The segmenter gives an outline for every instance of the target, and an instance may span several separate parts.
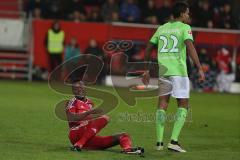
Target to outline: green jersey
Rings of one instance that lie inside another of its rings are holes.
[[[159,27],[152,37],[150,41],[152,43],[158,45],[158,59],[160,76],[188,76],[187,72],[186,57],[186,49],[185,40],[191,40],[193,41],[192,31],[190,26],[179,21],[175,21],[173,22],[169,22]]]

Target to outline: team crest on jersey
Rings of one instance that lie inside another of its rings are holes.
[[[192,31],[188,31],[188,34],[192,35]]]

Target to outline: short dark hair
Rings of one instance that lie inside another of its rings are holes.
[[[188,7],[189,9],[189,6],[187,2],[183,1],[178,1],[180,2],[176,2],[173,7],[172,9],[172,13],[174,18],[177,18],[181,16],[181,13],[185,13],[187,9]]]
[[[72,85],[74,87],[79,85],[80,86],[84,86],[85,85],[83,81],[79,80],[78,81],[74,81]]]

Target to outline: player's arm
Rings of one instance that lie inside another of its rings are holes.
[[[88,117],[89,115],[98,114],[102,113],[102,110],[97,108],[94,108],[94,109],[81,113],[78,114],[70,112],[71,111],[67,111],[67,114],[68,120],[72,122],[77,121],[81,121]]]
[[[154,44],[150,42],[149,42],[146,47],[144,59],[145,62],[149,62],[150,61],[150,57],[153,47],[154,49]],[[145,70],[148,70],[147,65],[145,65]]]
[[[198,69],[199,73],[199,80],[203,81],[205,80],[205,76],[200,62],[195,48],[192,41],[190,40],[186,40],[184,41],[189,55],[192,60]]]
[[[153,46],[158,44],[158,37],[159,37],[158,33],[159,27],[152,37],[146,47],[144,59],[145,62],[148,62],[150,61],[150,57],[152,50],[155,47]],[[145,71],[142,76],[143,76],[142,79],[142,81],[144,85],[148,85],[150,80],[150,76],[148,66],[148,64],[146,63],[144,67]]]
[[[150,61],[150,57],[153,47],[154,49],[154,44],[150,42],[147,44],[147,46],[145,51],[144,62],[149,62]],[[142,81],[144,85],[148,85],[150,80],[150,76],[148,66],[148,64],[146,63],[144,67],[144,71],[145,70],[143,74]]]

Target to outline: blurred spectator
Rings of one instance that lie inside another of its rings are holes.
[[[140,50],[140,48],[137,48],[136,45],[133,45],[130,49],[124,52],[128,57],[128,61],[131,62],[137,61],[136,57],[138,53]]]
[[[198,77],[194,76],[191,76],[191,80],[193,85],[193,87],[195,90],[207,92],[211,92],[216,90],[217,81],[216,78],[218,74],[217,71],[211,68],[209,68],[205,66],[204,65],[204,70],[205,76],[206,78],[204,82],[199,82]],[[197,75],[198,73],[197,69],[194,69],[192,72],[193,75]]]
[[[169,0],[164,0],[163,5],[163,6],[159,8],[158,13],[158,19],[160,23],[161,24],[165,23],[170,19],[171,11],[171,4]]]
[[[69,44],[67,44],[65,48],[64,61],[66,61],[72,58],[80,55],[81,53],[81,51],[79,45],[78,46],[76,38],[72,37],[74,38],[71,38],[71,40]],[[79,62],[75,61],[71,61],[75,63],[73,64],[77,64]]]
[[[193,68],[191,76],[192,84],[193,84],[193,88],[200,91],[210,92],[215,90],[216,84],[216,79],[218,71],[217,72],[216,64],[213,60],[209,55],[209,54],[205,48],[201,48],[199,52],[199,59],[202,64],[202,67],[205,73],[205,76],[206,78],[204,82],[199,82],[198,77],[199,76],[194,76],[198,74],[198,70],[197,68]]]
[[[67,60],[68,62],[64,65],[65,67],[64,71],[64,75],[66,75],[70,74],[70,79],[73,80],[77,78],[78,74],[78,72],[74,72],[74,71],[78,66],[80,58],[81,57],[79,57],[81,53],[79,45],[78,46],[76,38],[72,37],[70,43],[66,45],[65,50],[64,59],[65,63]],[[68,61],[69,59],[71,61]]]
[[[157,10],[154,0],[148,0],[147,3],[147,5],[143,8],[142,9],[142,14],[143,22],[152,24],[156,22],[157,23],[156,17],[157,13],[158,15]],[[156,18],[153,18],[154,17]]]
[[[211,23],[213,19],[213,11],[208,0],[204,0],[204,1],[201,2],[201,0],[199,4],[199,9],[197,13],[197,26],[202,27],[208,27],[208,28],[212,27],[213,23],[212,25]]]
[[[65,7],[64,2],[64,0],[46,0],[46,5],[47,7],[46,12],[46,16],[47,18],[56,19],[61,19],[67,15],[64,12]]]
[[[214,28],[214,24],[212,20],[208,20],[207,24],[207,28]]]
[[[70,19],[74,22],[79,23],[77,22],[82,22],[86,20],[86,16],[78,11],[74,11],[70,16]]]
[[[75,11],[79,11],[81,13],[86,14],[86,12],[83,5],[81,0],[71,0],[67,3],[69,3],[69,8],[68,9],[69,13],[71,13]]]
[[[64,49],[64,45],[65,35],[64,31],[61,29],[60,24],[58,21],[54,21],[52,26],[48,31],[46,38],[46,48],[49,54],[50,62],[51,71],[55,69],[56,67],[62,63],[62,54]]]
[[[209,2],[211,5],[215,13],[219,13],[222,9],[222,8],[227,2],[229,4],[234,1],[239,1],[237,0],[209,0]]]
[[[72,18],[75,22],[75,20],[78,21],[76,20],[82,21],[87,18],[85,18],[86,16],[86,12],[83,5],[82,4],[81,0],[70,0],[70,2],[66,3],[66,9],[65,9],[67,14],[68,14],[71,20]]]
[[[105,57],[103,52],[101,48],[98,45],[97,41],[95,39],[91,39],[89,42],[89,45],[85,51],[85,54],[90,54],[96,56],[102,60],[103,62],[105,61]],[[98,84],[102,84],[103,80],[106,75],[106,71],[105,67],[107,66],[104,65],[101,72],[100,73],[98,77],[97,82]],[[89,59],[90,62],[88,63],[96,64],[98,64],[94,62],[95,60],[96,59],[91,59],[91,56]]]
[[[232,73],[229,73],[227,74],[223,72],[219,72],[221,73],[217,76],[217,83],[218,91],[223,92],[230,92],[232,82],[234,81],[235,77],[236,76]]]
[[[139,22],[140,18],[140,10],[137,5],[136,5],[134,0],[126,0],[123,2],[122,3],[120,7],[120,17],[123,21],[128,22]]]
[[[171,6],[175,0],[121,0],[123,1],[117,0],[68,0],[28,0],[26,7],[27,14],[33,14],[35,18],[70,19],[76,22],[86,21],[87,18],[90,21],[103,22],[112,22],[120,21],[127,22],[140,23],[138,22],[153,24],[162,24],[168,21],[171,17]],[[192,15],[191,17],[193,26],[200,27],[214,28],[218,28],[235,29],[240,28],[240,16],[239,12],[240,8],[240,1],[238,0],[230,1],[232,0],[191,0],[189,2]],[[91,13],[92,9],[94,11]],[[99,7],[101,10],[99,11]]]
[[[158,19],[156,16],[151,16],[149,20],[149,24],[158,25],[159,24]]]
[[[37,18],[42,17],[43,14],[46,9],[46,5],[44,0],[29,0],[29,2],[27,4],[27,15],[29,15],[29,14],[33,15],[33,17]],[[39,16],[40,15],[42,16]]]
[[[230,29],[234,29],[235,27],[235,23],[233,17],[231,8],[230,4],[226,3],[222,8],[220,14],[220,19],[219,23],[220,21],[219,25],[221,28]]]
[[[37,19],[41,19],[42,17],[42,12],[40,8],[35,8],[32,13],[33,18]]]
[[[197,26],[197,21],[196,23],[198,14],[197,10],[198,12],[199,9],[199,4],[198,6],[199,0],[192,0],[190,1],[189,2],[190,9],[191,15],[190,14],[191,22],[192,27],[193,26]]]
[[[231,85],[235,78],[234,74],[232,72],[231,60],[232,60],[230,52],[225,48],[222,48],[218,51],[216,59],[220,72],[218,76],[217,77],[218,90],[221,92],[229,92],[230,90]]]
[[[92,10],[88,19],[87,20],[87,21],[92,22],[102,22],[103,20],[100,14],[97,10]]]
[[[117,12],[112,12],[110,22],[119,22],[120,21],[119,17],[119,13]]]
[[[200,49],[199,55],[199,59],[202,64],[205,65],[209,65],[211,62],[211,60],[208,53],[207,54],[207,50],[205,48],[201,48],[203,49]]]
[[[227,49],[223,47],[223,48],[220,49],[217,53],[216,60],[219,70],[225,72],[223,73],[227,73],[231,72],[231,62],[232,58],[230,53],[228,49],[227,51]]]
[[[105,58],[104,57],[103,51],[102,50],[98,45],[96,40],[94,39],[92,39],[89,41],[89,45],[85,51],[85,54],[89,54],[94,55],[100,58],[101,59]]]
[[[101,9],[101,16],[102,16],[104,21],[107,22],[113,21],[113,13],[117,13],[119,12],[119,8],[117,2],[116,4],[115,0],[107,0],[103,5]]]

